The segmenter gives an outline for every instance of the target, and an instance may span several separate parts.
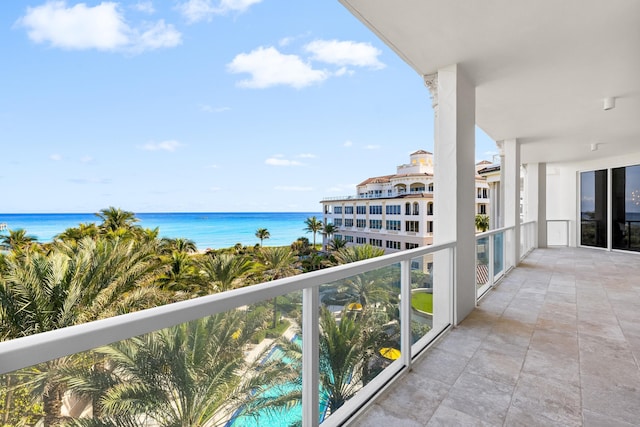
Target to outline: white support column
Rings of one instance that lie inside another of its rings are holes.
[[[507,246],[507,256],[511,265],[516,267],[520,259],[520,171],[521,164],[520,159],[520,143],[515,139],[501,141],[505,159],[504,164],[504,179],[503,183],[504,193],[504,227],[514,226],[513,244]]]
[[[546,201],[546,163],[532,163],[526,165],[527,174],[526,181],[526,185],[524,197],[526,201],[527,208],[525,221],[537,221],[537,233],[534,245],[541,248],[547,247]]]
[[[434,244],[456,240],[457,244],[453,296],[453,321],[456,325],[462,320],[475,308],[476,298],[475,208],[475,87],[463,74],[458,64],[439,69],[437,75],[425,76],[425,82],[431,91],[433,99],[435,116],[434,167]],[[437,255],[434,270],[436,282],[444,267],[439,266]],[[436,305],[438,301],[436,284],[434,282],[434,299]]]

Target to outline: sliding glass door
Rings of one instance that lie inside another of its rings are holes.
[[[596,171],[581,172],[580,177],[580,217],[581,221],[580,236],[580,244],[584,246],[589,246],[607,248],[607,170],[598,170]]]
[[[622,249],[636,251],[640,251],[640,165],[631,166],[612,169],[612,247],[615,249]]]

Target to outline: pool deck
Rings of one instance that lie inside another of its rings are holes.
[[[432,426],[640,426],[640,255],[578,248],[536,249],[495,288],[482,299],[477,308],[459,326],[454,328],[417,360],[412,370],[383,393],[367,411],[350,425],[360,426],[385,425],[397,427]]]

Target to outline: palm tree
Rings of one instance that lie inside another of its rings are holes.
[[[368,245],[362,245],[346,247],[340,249],[333,254],[335,259],[338,264],[344,264],[372,258],[380,256],[384,254],[384,249],[376,247],[366,244]]]
[[[323,235],[327,238],[325,239],[330,241],[334,233],[340,229],[332,223],[327,223],[324,227],[322,231]],[[323,242],[325,241],[324,239]]]
[[[269,239],[270,237],[270,232],[265,228],[260,228],[256,231],[255,235],[259,240],[260,238],[260,245],[262,248],[263,244],[263,240],[265,239]]]
[[[382,328],[370,321],[368,317],[355,318],[343,313],[339,323],[330,311],[323,307],[321,313],[320,326],[321,332],[319,345],[320,349],[320,380],[322,388],[327,394],[329,412],[332,413],[360,390],[362,386],[371,380],[368,369],[369,361],[377,349],[381,347],[387,340]]]
[[[102,372],[101,378],[85,370],[69,376],[68,380],[72,392],[80,396],[99,400],[101,419],[96,421],[101,425],[126,426],[134,424],[135,420],[160,426],[191,426],[212,425],[214,419],[227,419],[240,409],[239,413],[250,415],[268,405],[268,400],[262,396],[268,387],[286,382],[293,378],[294,373],[279,361],[258,365],[264,358],[258,357],[255,362],[246,362],[242,350],[249,335],[237,331],[244,331],[243,315],[236,311],[232,311],[186,323],[100,348],[95,352],[109,360],[109,369]],[[73,425],[93,425],[78,418]]]
[[[336,238],[331,239],[329,243],[329,249],[333,252],[337,251],[347,246],[347,241],[341,238],[336,237]]]
[[[156,287],[152,285],[161,268],[156,255],[156,246],[117,239],[93,239],[86,237],[76,244],[57,242],[50,254],[28,253],[23,257],[15,257],[8,260],[6,271],[0,287],[0,341],[52,330],[149,306],[164,300]],[[61,358],[27,370],[22,373],[31,377],[27,384],[42,397],[45,415],[44,424],[50,426],[59,424],[61,417],[60,410],[66,386],[59,373],[74,358]]]
[[[175,250],[169,255],[161,258],[167,264],[168,268],[165,273],[158,278],[158,282],[162,288],[174,292],[185,292],[189,294],[206,294],[206,290],[203,290],[200,286],[200,278],[196,265],[191,257],[188,253]]]
[[[271,247],[269,248],[261,248],[258,258],[264,276],[266,280],[274,280],[295,275],[301,273],[298,263],[298,258],[289,247]],[[277,325],[277,297],[274,297],[273,324],[274,329]]]
[[[475,216],[475,223],[476,229],[480,231],[480,232],[484,232],[488,230],[490,226],[489,221],[489,217],[486,215],[483,215],[479,214]]]
[[[94,214],[102,220],[101,229],[106,232],[115,232],[119,229],[131,229],[135,223],[139,221],[139,219],[135,217],[135,213],[128,211],[123,211],[122,209],[113,207],[102,209],[99,211],[101,212]]]
[[[172,251],[176,251],[186,253],[193,253],[197,252],[197,247],[194,241],[190,239],[182,238],[174,238],[176,239],[168,238],[164,238],[160,240],[164,250],[169,252]]]
[[[316,234],[321,231],[325,227],[322,221],[313,216],[306,219],[305,221],[306,227],[302,230],[313,233],[313,245],[314,251],[316,248]]]
[[[25,234],[26,230],[20,228],[15,230],[9,230],[9,235],[0,235],[0,248],[7,250],[22,251],[26,249],[38,240],[35,236]]]
[[[94,238],[98,235],[100,231],[95,223],[81,223],[76,227],[68,228],[63,232],[55,236],[54,239],[56,241],[78,241],[85,237],[90,237]]]
[[[346,280],[344,285],[339,288],[339,292],[345,292],[353,296],[356,301],[362,306],[363,310],[367,310],[371,303],[384,303],[389,301],[389,291],[383,283],[385,282],[384,277],[372,277],[371,274],[364,273]]]
[[[242,255],[236,255],[223,253],[213,257],[207,256],[201,261],[199,265],[207,283],[207,288],[216,290],[220,292],[232,289],[237,287],[237,280],[254,269],[254,263],[249,259]]]

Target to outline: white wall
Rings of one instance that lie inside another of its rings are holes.
[[[567,163],[548,163],[547,168],[547,219],[571,220],[570,233],[570,246],[576,246],[577,240],[579,206],[578,201],[579,197],[578,176],[580,172],[627,166],[640,164],[640,150],[639,152],[623,156],[611,157],[605,157],[595,160]]]

